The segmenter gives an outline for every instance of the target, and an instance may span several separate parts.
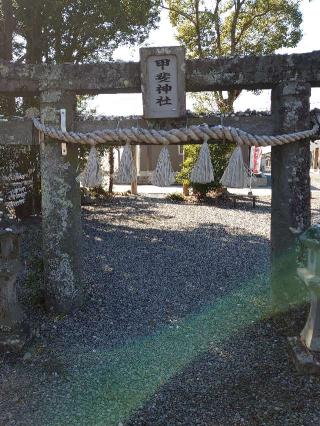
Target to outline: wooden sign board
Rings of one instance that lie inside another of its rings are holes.
[[[151,48],[140,48],[141,79],[142,89],[144,118],[148,119],[155,118],[178,118],[186,116],[186,101],[185,78],[185,48],[181,47],[155,47]]]

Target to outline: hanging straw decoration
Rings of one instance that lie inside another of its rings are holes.
[[[87,162],[85,169],[77,178],[83,187],[90,188],[99,187],[102,183],[102,176],[101,172],[99,159],[97,153],[96,147],[92,146],[90,150]]]
[[[245,188],[249,185],[250,177],[246,167],[245,166],[243,159],[242,151],[240,146],[237,146],[233,152],[229,160],[228,164],[220,181],[223,187],[238,188]]]
[[[195,183],[206,184],[212,182],[214,179],[214,174],[209,147],[207,142],[209,137],[206,137],[201,147],[200,153],[196,163],[191,173],[190,178],[191,182]]]
[[[130,144],[127,142],[122,153],[118,170],[115,176],[115,180],[117,184],[131,184],[131,182],[135,179],[136,175],[136,168],[134,163]]]
[[[173,184],[175,180],[175,174],[172,167],[170,159],[170,155],[167,146],[164,146],[161,150],[159,156],[156,168],[151,178],[151,182],[153,185],[162,187],[169,186]]]

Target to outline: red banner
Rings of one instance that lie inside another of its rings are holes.
[[[262,148],[253,146],[252,148],[251,146],[250,159],[250,168],[254,174],[260,174],[261,163],[262,153]]]

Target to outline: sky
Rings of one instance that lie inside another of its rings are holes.
[[[303,37],[299,44],[295,48],[285,49],[281,49],[276,53],[297,53],[310,52],[316,50],[320,50],[319,24],[320,10],[320,0],[303,0],[301,4],[301,9],[303,16],[303,21],[302,25]],[[89,108],[96,109],[97,114],[118,116],[137,115],[142,115],[142,94],[116,94],[114,95],[100,95],[95,97],[89,104]],[[168,14],[164,9],[161,13],[160,25],[158,29],[151,31],[149,37],[143,44],[143,46],[174,46],[179,44],[175,38],[175,32],[169,21]],[[270,110],[270,90],[265,90],[258,96],[250,92],[243,91],[234,106],[236,111],[243,111],[247,109],[264,110]],[[139,46],[135,47],[120,47],[115,51],[113,56],[114,60],[133,61],[139,61]],[[313,88],[311,96],[311,108],[320,108],[320,88]],[[187,95],[187,109],[192,110],[192,99]]]

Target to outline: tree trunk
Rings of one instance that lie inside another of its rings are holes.
[[[28,29],[26,32],[26,63],[33,64],[42,64],[42,33],[43,29],[42,22],[42,16],[43,10],[40,2],[36,2],[39,4],[32,4],[28,5],[29,23]],[[39,98],[34,96],[28,96],[23,98],[23,106],[25,110],[31,107],[40,108]]]
[[[3,19],[0,23],[0,59],[8,61],[12,61],[13,48],[13,44],[14,20],[13,7],[12,0],[2,0],[2,9]],[[1,112],[6,115],[10,116],[14,115],[15,111],[15,97],[8,97],[0,96],[0,104]]]
[[[27,11],[29,19],[29,24],[26,33],[26,63],[34,64],[38,64],[42,63],[43,40],[42,35],[43,27],[42,23],[43,5],[41,1],[34,1],[27,5],[28,10]],[[24,205],[23,214],[26,218],[32,214],[41,213],[41,208],[40,199],[41,177],[39,159],[39,148],[37,147],[31,147],[31,161],[30,168],[34,170],[32,175],[33,185],[32,193],[30,195],[28,205]],[[23,99],[23,110],[25,111],[29,108],[33,107],[40,108],[39,96],[25,96]]]
[[[219,110],[219,112],[224,113],[229,113],[234,111],[234,103],[240,95],[242,90],[238,90],[234,89],[227,92],[228,94],[227,98],[224,98],[223,93],[222,91],[215,91],[214,94],[215,100]]]

